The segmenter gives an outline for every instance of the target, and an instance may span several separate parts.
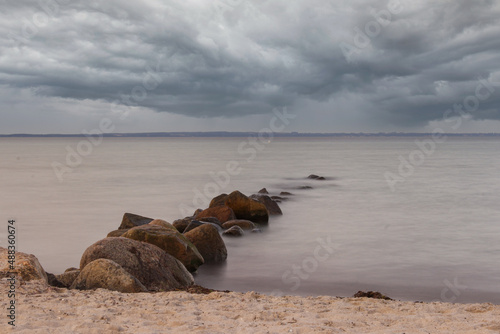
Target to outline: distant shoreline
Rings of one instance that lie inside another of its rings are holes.
[[[137,133],[102,133],[102,137],[113,137],[120,138],[124,137],[133,138],[143,137],[148,138],[204,138],[239,137],[258,136],[260,132],[233,132],[216,131],[212,132],[159,132]],[[344,138],[361,137],[425,137],[432,136],[432,133],[402,133],[398,132],[384,133],[309,133],[289,132],[287,133],[274,133],[273,136],[283,138],[306,138],[337,137]],[[0,138],[41,138],[45,137],[50,138],[69,138],[74,137],[78,138],[87,136],[84,134],[24,134],[0,134]],[[500,133],[447,133],[446,136],[451,137],[476,137],[485,138],[500,137]]]

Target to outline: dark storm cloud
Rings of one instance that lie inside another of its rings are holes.
[[[370,44],[362,47],[356,46],[356,29],[366,30],[375,19],[371,13],[388,9],[389,1],[254,1],[222,0],[211,2],[198,0],[184,1],[64,1],[60,0],[16,1],[9,0],[0,10],[0,84],[16,88],[32,88],[37,95],[84,100],[101,100],[150,108],[156,111],[177,113],[196,117],[221,116],[229,117],[269,112],[274,106],[291,106],[301,101],[342,101],[342,108],[349,113],[349,106],[389,123],[405,125],[425,125],[429,120],[441,119],[445,111],[475,92],[479,78],[500,82],[499,1],[416,1],[399,3],[400,11],[379,25],[380,31],[370,38]],[[472,114],[479,119],[500,119],[500,85]],[[348,62],[340,47],[341,43],[356,47],[355,56]]]

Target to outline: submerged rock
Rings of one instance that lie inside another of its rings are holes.
[[[269,193],[266,188],[263,188],[257,192],[260,194],[267,194],[265,195],[269,194]]]
[[[222,233],[222,234],[226,236],[239,237],[243,236],[245,234],[244,230],[240,227],[236,225],[235,225],[230,228]]]
[[[233,227],[234,226],[238,226],[244,230],[252,230],[256,228],[255,224],[252,222],[248,220],[232,220],[225,223],[224,223],[222,227],[225,229],[229,229]]]
[[[185,288],[193,284],[194,280],[192,276],[181,262],[155,245],[123,237],[106,238],[99,241],[88,247],[82,256],[80,263],[80,269],[83,270],[88,263],[101,258],[112,260],[118,264],[129,273],[136,278],[150,291],[167,291],[181,288]]]
[[[197,248],[200,253],[203,257],[206,263],[222,262],[226,260],[227,256],[227,250],[225,244],[218,231],[216,227],[208,223],[209,224],[204,224],[186,233],[185,232],[185,237],[193,243]]]
[[[147,288],[135,277],[128,272],[121,266],[112,260],[100,258],[88,263],[73,282],[70,288],[75,289],[86,290],[102,288],[119,292],[126,293],[147,292]]]
[[[260,194],[257,194],[250,196],[250,198],[256,200],[265,205],[266,208],[270,216],[271,215],[281,215],[283,214],[278,204],[270,197],[266,195]]]

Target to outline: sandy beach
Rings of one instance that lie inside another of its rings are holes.
[[[87,291],[72,290],[50,287],[41,281],[29,281],[17,286],[17,309],[16,330],[10,331],[6,320],[2,321],[2,332],[33,333],[212,333],[405,333],[500,333],[500,306],[491,304],[461,304],[404,302],[362,298],[342,298],[326,296],[315,297],[269,296],[255,293],[213,292],[209,294],[194,294],[186,292],[171,292],[126,294],[102,289]],[[2,279],[2,291],[7,288],[6,281]]]

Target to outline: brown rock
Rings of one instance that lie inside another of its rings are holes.
[[[245,233],[242,228],[236,225],[223,232],[223,235],[227,236],[236,237],[240,237],[244,235]]]
[[[124,293],[147,292],[146,288],[138,279],[133,276],[117,263],[111,260],[100,258],[88,263],[71,285],[70,289],[75,289],[86,290],[102,288],[110,290],[117,291]]]
[[[167,291],[179,288],[186,288],[194,283],[193,277],[181,262],[158,247],[151,244],[122,237],[116,238],[106,238],[99,241],[90,246],[83,254],[80,263],[80,268],[84,269],[87,264],[97,259],[102,258],[109,259],[115,262],[121,266],[128,272],[135,277],[150,291]]]
[[[263,188],[257,192],[260,194],[267,194],[265,195],[269,194],[266,188]]]
[[[186,233],[185,236],[188,239],[195,245],[203,257],[206,263],[215,262],[222,262],[226,260],[227,256],[227,250],[225,244],[220,235],[217,229],[213,225],[209,224],[204,224]]]
[[[252,222],[248,220],[232,220],[225,223],[224,223],[222,227],[225,229],[229,229],[234,226],[238,226],[244,230],[252,230],[256,228],[255,224]]]
[[[271,215],[281,215],[283,214],[278,204],[270,197],[266,195],[258,194],[259,195],[254,195],[250,196],[250,198],[256,200],[265,205],[266,208],[270,216]]]
[[[241,219],[250,220],[257,223],[264,224],[268,224],[269,214],[264,204],[250,198],[238,191],[233,191],[227,198],[225,203],[233,210],[237,218],[237,219]]]
[[[218,206],[224,206],[226,200],[229,195],[225,194],[222,194],[212,199],[209,206],[210,208]]]
[[[0,278],[9,278],[11,277],[10,273],[14,273],[17,279],[17,280],[24,281],[38,280],[40,279],[47,283],[48,283],[48,278],[45,271],[39,262],[37,258],[33,255],[20,252],[15,252],[15,265],[13,270],[10,269],[9,258],[8,259],[9,253],[7,248],[0,247]]]
[[[187,227],[194,219],[194,217],[186,217],[184,218],[175,220],[172,225],[181,233],[184,233]]]
[[[223,205],[219,206],[214,206],[207,209],[198,214],[196,217],[197,220],[202,220],[202,218],[213,217],[217,218],[221,223],[225,223],[226,221],[235,219],[236,217],[233,211],[230,207]]]
[[[125,213],[123,216],[121,225],[120,225],[119,229],[127,229],[132,228],[136,226],[139,226],[144,225],[149,223],[154,220],[151,218],[145,217],[138,215],[130,213]]]
[[[107,234],[107,237],[119,237],[126,233],[129,229],[129,228],[125,229],[120,229],[112,231]]]
[[[187,269],[191,272],[196,271],[198,267],[204,263],[204,259],[195,246],[183,235],[177,231],[177,229],[165,221],[161,220],[155,220],[150,223],[145,225],[134,227],[124,234],[123,237],[149,243],[155,245],[182,262]]]

